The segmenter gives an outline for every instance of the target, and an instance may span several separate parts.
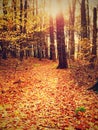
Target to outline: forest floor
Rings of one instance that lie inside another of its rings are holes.
[[[49,60],[45,60],[40,61],[37,59],[32,58],[26,60],[26,59],[21,62],[16,59],[10,58],[7,60],[1,60],[0,63],[0,130],[98,130],[98,94],[92,91],[86,90],[94,84],[96,78],[98,78],[98,70],[97,66],[94,70],[91,70],[85,66],[80,63],[72,63],[68,69],[56,69],[57,65],[57,62],[53,62]]]

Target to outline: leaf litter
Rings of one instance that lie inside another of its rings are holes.
[[[3,62],[2,60],[0,67],[0,123],[0,130],[91,130],[98,130],[98,95],[92,91],[88,91],[87,88],[94,83],[96,75],[98,76],[98,74],[88,69],[79,67],[75,67],[63,70],[56,69],[57,62],[53,62],[48,60],[44,60],[40,61],[37,59],[31,59],[32,58],[20,62],[16,59],[10,59]],[[86,110],[84,112],[80,111],[82,107]],[[80,108],[77,115],[76,111],[79,107]],[[17,68],[14,67],[18,64]]]

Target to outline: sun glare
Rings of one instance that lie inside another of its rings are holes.
[[[60,7],[58,1],[52,1],[51,3],[50,14],[55,18],[58,13],[59,13],[60,9]]]
[[[51,0],[51,7],[49,9],[50,14],[53,16],[54,19],[56,16],[60,11],[61,9],[63,13],[66,11],[64,10],[68,8],[68,1],[64,0]]]

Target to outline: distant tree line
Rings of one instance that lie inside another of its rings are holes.
[[[37,0],[13,0],[9,1],[7,0],[3,0],[2,3],[2,7],[0,10],[2,12],[0,15],[1,24],[0,25],[0,54],[1,58],[6,59],[10,56],[15,57],[19,57],[21,61],[25,57],[27,58],[31,56],[39,58],[40,60],[43,58],[48,58],[51,60],[55,61],[58,59],[59,63],[57,68],[68,68],[68,59],[76,60],[77,59],[84,60],[90,63],[90,67],[94,68],[95,62],[97,60],[98,56],[98,52],[97,51],[98,47],[97,40],[97,31],[98,33],[97,24],[97,7],[94,7],[92,12],[93,16],[92,18],[93,20],[91,23],[89,0],[69,0],[69,10],[68,14],[69,18],[65,19],[65,12],[63,12],[60,1],[58,0],[57,0],[59,8],[59,13],[55,16],[57,17],[53,18],[52,13],[50,15],[47,11],[47,7],[51,9],[51,3],[53,1],[41,0],[43,1]],[[76,9],[79,3],[80,9],[77,17],[76,13]],[[76,44],[76,36],[78,40]],[[65,10],[66,12],[66,7]]]

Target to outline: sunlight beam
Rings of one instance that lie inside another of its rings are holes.
[[[50,10],[50,14],[54,19],[59,12],[60,10],[60,2],[58,0],[54,1],[52,0],[51,3]]]

